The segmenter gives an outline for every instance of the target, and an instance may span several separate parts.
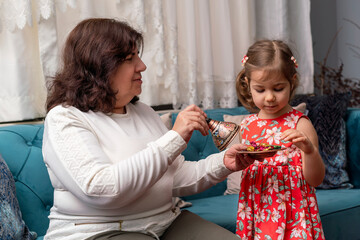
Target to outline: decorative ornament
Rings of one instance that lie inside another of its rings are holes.
[[[216,147],[221,151],[225,149],[228,145],[234,138],[237,134],[240,128],[237,124],[231,122],[219,121],[208,118],[206,120],[210,129],[212,137]]]

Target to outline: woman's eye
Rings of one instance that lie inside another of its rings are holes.
[[[136,55],[136,53],[132,53],[126,57],[125,60],[126,61],[132,61],[134,56]]]

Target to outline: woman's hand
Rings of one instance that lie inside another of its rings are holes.
[[[237,171],[246,169],[249,166],[256,160],[248,155],[249,154],[242,154],[238,152],[246,150],[247,146],[243,144],[236,144],[232,146],[226,151],[226,152],[224,156],[224,163],[227,168],[232,171]]]
[[[205,136],[209,134],[209,128],[207,123],[206,120],[207,115],[198,107],[195,105],[191,105],[187,107],[184,110],[179,113],[172,129],[173,130],[179,133],[182,138],[188,143],[191,137],[194,130],[199,130],[203,136]]]

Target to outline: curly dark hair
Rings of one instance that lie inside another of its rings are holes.
[[[243,68],[238,75],[236,79],[236,87],[238,99],[245,108],[252,112],[257,112],[259,110],[254,103],[250,91],[251,72],[258,70],[262,70],[266,71],[266,74],[278,74],[284,76],[289,81],[291,90],[290,95],[291,100],[298,85],[298,73],[296,69],[296,65],[292,59],[293,53],[287,44],[280,40],[259,40],[250,46],[246,54],[248,58]]]
[[[132,51],[136,48],[143,50],[143,38],[142,34],[124,22],[118,21],[114,19],[100,18],[92,18],[81,21],[70,33],[66,41],[62,56],[63,66],[56,74],[48,86],[48,94],[46,104],[47,111],[59,104],[66,106],[73,106],[84,112],[91,110],[109,113],[114,109],[116,102],[116,92],[111,88],[109,79],[116,71],[118,67]],[[134,103],[139,99],[136,95],[130,102]]]

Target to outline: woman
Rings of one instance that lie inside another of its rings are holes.
[[[236,153],[244,147],[237,145],[224,152],[216,154],[196,163],[184,161],[184,157],[180,154],[185,148],[194,130],[198,130],[204,135],[208,134],[208,127],[205,120],[206,114],[196,106],[189,106],[179,114],[172,130],[168,131],[158,116],[151,108],[139,101],[138,96],[141,92],[142,78],[141,73],[147,68],[138,55],[143,45],[143,38],[141,34],[126,24],[112,19],[88,19],[79,23],[68,36],[63,53],[63,67],[56,75],[49,89],[47,104],[48,113],[45,122],[43,154],[54,189],[54,204],[50,212],[50,224],[45,239],[149,239],[157,238],[166,239],[237,239],[234,234],[187,211],[182,212],[172,203],[172,197],[193,194],[203,190],[224,179],[233,171],[243,169],[253,161],[240,158]],[[188,227],[198,226],[197,231],[186,231]],[[189,233],[199,237],[194,238]]]

